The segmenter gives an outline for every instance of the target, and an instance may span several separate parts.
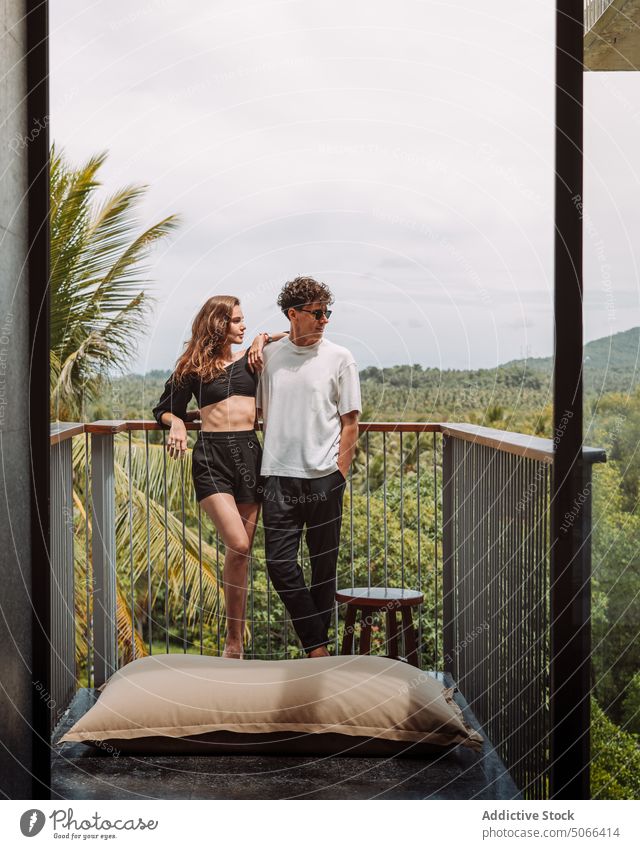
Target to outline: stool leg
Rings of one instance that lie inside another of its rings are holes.
[[[357,610],[352,604],[347,605],[347,610],[345,619],[344,632],[341,651],[341,655],[349,655],[353,653],[354,631]]]
[[[403,630],[406,656],[409,663],[419,668],[419,664],[416,640],[415,631],[410,607],[404,607],[402,610]]]
[[[367,613],[367,608],[361,610],[360,642],[359,651],[359,655],[366,655],[370,654],[371,642],[371,618],[370,620],[371,613]]]
[[[395,659],[399,659],[398,644],[398,634],[396,612],[395,608],[386,610],[386,618],[388,645],[389,656]]]

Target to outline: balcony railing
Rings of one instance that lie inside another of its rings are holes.
[[[346,488],[337,578],[339,586],[399,586],[422,591],[426,599],[415,620],[422,668],[450,673],[526,798],[547,798],[550,764],[549,666],[552,659],[549,640],[549,501],[553,441],[461,423],[361,423],[358,451]],[[52,479],[51,502],[53,588],[52,725],[56,724],[79,684],[98,687],[120,666],[142,654],[177,651],[220,654],[224,640],[223,548],[208,518],[201,515],[188,474],[188,462],[168,459],[165,433],[153,422],[104,421],[53,427],[51,442]],[[249,572],[247,655],[264,659],[293,657],[301,652],[284,608],[267,575],[259,531]],[[590,484],[581,508],[587,555],[590,536]],[[386,654],[384,630],[373,625],[373,650]],[[606,460],[601,449],[584,449],[585,466]],[[338,652],[342,613],[336,607],[332,632]],[[584,583],[590,582],[590,557],[584,557]]]

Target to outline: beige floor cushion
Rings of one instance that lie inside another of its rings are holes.
[[[154,752],[245,752],[254,751],[391,755],[396,752],[418,753],[457,744],[480,750],[483,736],[466,725],[451,692],[431,676],[403,662],[376,656],[345,656],[281,661],[233,660],[199,655],[167,654],[141,658],[123,667],[108,680],[96,704],[58,742],[77,741],[105,745],[105,741],[122,751]]]

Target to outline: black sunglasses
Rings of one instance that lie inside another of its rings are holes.
[[[296,310],[308,313],[313,314],[315,319],[320,320],[323,316],[328,320],[332,314],[332,310],[328,309],[321,309],[311,310],[305,309],[301,307],[295,307]]]

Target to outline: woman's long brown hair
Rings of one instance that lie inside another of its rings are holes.
[[[179,359],[174,370],[174,380],[179,383],[194,375],[204,382],[209,382],[224,372],[224,362],[225,344],[234,307],[239,305],[240,301],[235,296],[217,295],[208,299],[197,314],[193,322],[191,339],[187,342],[185,351]]]

